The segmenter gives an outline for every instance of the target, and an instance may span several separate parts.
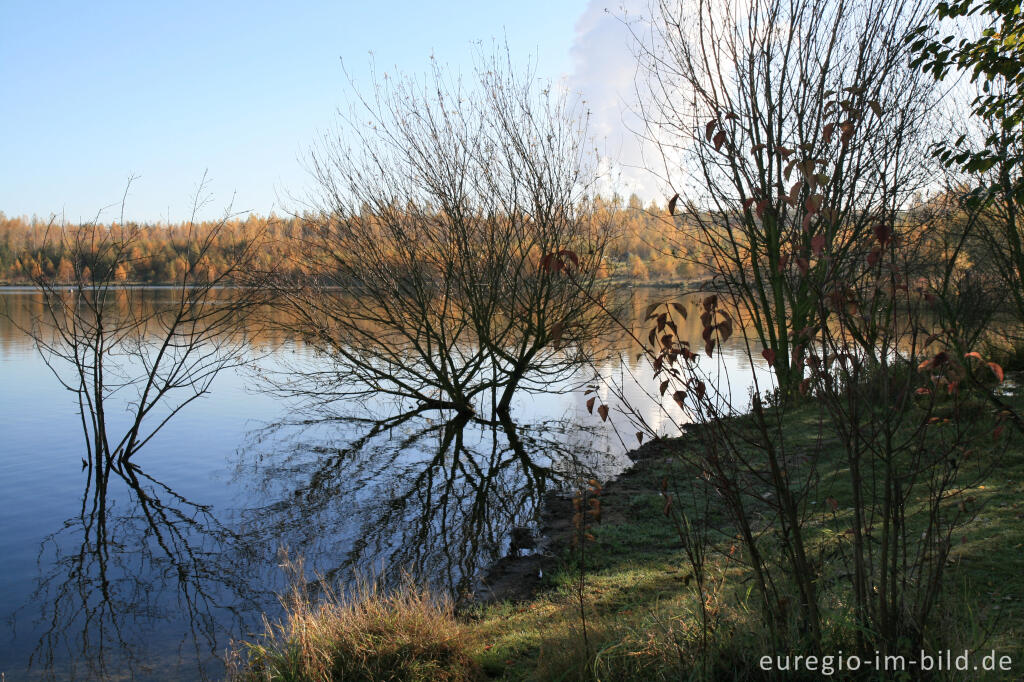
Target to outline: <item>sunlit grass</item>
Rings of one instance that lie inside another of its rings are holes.
[[[360,581],[351,595],[341,595],[324,580],[315,581],[312,592],[301,579],[301,565],[292,566],[292,589],[282,600],[286,615],[280,623],[265,622],[265,635],[258,641],[239,644],[229,661],[229,679],[244,681],[266,680],[285,681],[357,680],[450,681],[478,679],[477,664],[467,655],[465,644],[466,628],[455,619],[451,602],[408,583],[402,589],[382,592],[370,581]]]

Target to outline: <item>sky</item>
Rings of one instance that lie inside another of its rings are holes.
[[[628,166],[639,157],[623,122],[623,108],[632,96],[633,64],[621,4],[611,0],[554,0],[407,2],[259,2],[84,2],[4,0],[0,4],[0,210],[9,216],[59,216],[70,222],[89,220],[108,205],[100,219],[118,218],[120,202],[130,177],[125,218],[147,222],[188,220],[196,190],[205,174],[207,181],[202,217],[215,217],[227,210],[263,214],[287,212],[312,184],[303,160],[319,135],[333,128],[352,93],[345,72],[366,85],[371,55],[379,70],[419,74],[427,70],[431,56],[457,70],[470,71],[474,42],[507,41],[515,61],[535,60],[538,73],[585,96],[593,110],[592,132],[609,155]],[[624,192],[651,193],[635,170],[627,170],[621,181]]]

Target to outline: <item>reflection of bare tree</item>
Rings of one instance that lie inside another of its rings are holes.
[[[229,623],[240,623],[244,614],[263,604],[253,588],[247,560],[251,554],[242,537],[220,524],[208,507],[189,500],[153,478],[132,463],[101,460],[91,465],[79,516],[66,521],[62,529],[43,540],[39,560],[41,575],[27,608],[39,609],[37,626],[42,630],[29,665],[55,677],[66,675],[104,678],[117,672],[151,672],[155,663],[165,667],[168,657],[175,654],[198,661],[198,673],[205,678],[224,643]]]
[[[213,517],[208,507],[196,504],[145,474],[131,459],[182,409],[206,393],[218,372],[242,360],[247,311],[266,297],[258,288],[224,290],[227,284],[256,284],[253,265],[260,237],[233,238],[225,233],[228,216],[216,224],[200,224],[193,218],[205,201],[201,184],[171,286],[153,292],[123,285],[127,272],[139,257],[143,228],[123,221],[109,227],[92,223],[58,228],[53,248],[70,265],[59,283],[41,273],[33,278],[42,299],[25,329],[61,385],[77,398],[85,447],[82,465],[88,476],[79,516],[44,541],[40,556],[41,577],[31,603],[42,606],[43,633],[29,663],[56,675],[57,667],[81,663],[93,677],[150,667],[155,660],[138,648],[144,641],[176,641],[179,651],[190,646],[200,662],[216,653],[217,627],[248,591],[240,570],[222,560],[222,548],[239,540]],[[230,260],[214,268],[209,254],[230,239]],[[119,480],[126,487],[115,494],[110,485]],[[223,556],[246,557],[245,551]]]
[[[371,423],[362,436],[346,441],[337,437],[339,426],[346,431],[363,420],[329,415],[297,424],[274,424],[254,435],[260,444],[246,459],[238,473],[252,477],[266,504],[249,512],[250,533],[282,542],[329,578],[346,580],[356,571],[374,570],[385,584],[394,583],[405,573],[461,595],[472,590],[483,569],[509,552],[511,531],[536,525],[544,492],[581,468],[579,458],[563,444],[547,436],[551,425],[518,426],[506,417],[494,423],[462,416],[449,421],[431,421],[412,411],[384,423]]]

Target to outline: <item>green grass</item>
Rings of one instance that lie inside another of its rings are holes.
[[[548,575],[544,589],[531,601],[477,606],[457,615],[446,609],[434,614],[446,627],[431,626],[445,643],[457,642],[459,653],[436,657],[419,653],[438,680],[442,665],[449,679],[576,680],[770,679],[756,667],[761,655],[772,653],[744,567],[730,557],[731,539],[721,537],[710,567],[709,611],[717,624],[706,658],[700,659],[699,601],[681,543],[663,513],[662,481],[686,481],[678,453],[696,445],[693,437],[655,442],[644,447],[645,458],[602,491],[602,522],[591,528],[594,540],[586,545],[588,571],[585,586],[589,649],[584,646],[575,591],[578,572],[566,546],[559,569]],[[997,675],[987,679],[1015,679],[1024,675],[1024,445],[1024,439],[1008,424],[999,443],[1007,447],[1000,455],[989,437],[973,443],[973,461],[989,475],[965,494],[978,514],[957,533],[945,575],[940,627],[946,644],[1013,656],[1015,678]],[[786,415],[784,425],[789,453],[816,454],[821,480],[813,495],[809,532],[813,543],[836,542],[833,529],[844,520],[850,497],[841,445],[824,426],[813,404]],[[825,596],[825,647],[841,647],[851,633],[840,587]],[[298,646],[293,627],[255,650],[266,672],[268,661],[285,659]],[[402,620],[394,611],[422,609],[424,601],[395,599],[374,611],[376,619]],[[265,674],[247,679],[361,679],[352,677],[277,676]],[[972,416],[982,433],[990,433],[985,409]],[[360,660],[374,657],[373,648],[388,649],[382,639],[372,641]],[[834,517],[824,509],[828,496],[840,503]],[[352,640],[334,630],[327,638]],[[398,675],[371,679],[419,679]],[[1013,398],[1016,409],[1024,408],[1024,399]],[[985,679],[974,673],[957,679]],[[309,607],[302,617],[317,618]],[[724,525],[724,512],[712,511]],[[823,679],[811,673],[806,679]]]

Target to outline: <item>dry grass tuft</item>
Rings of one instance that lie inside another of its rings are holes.
[[[287,681],[377,680],[409,681],[430,680],[452,681],[478,679],[478,667],[465,651],[463,629],[455,618],[450,600],[437,597],[408,582],[400,590],[384,593],[373,582],[361,581],[351,596],[342,595],[322,579],[315,582],[317,597],[311,597],[309,586],[302,579],[302,562],[285,562],[292,576],[290,592],[281,599],[286,614],[282,622],[274,623],[265,620],[265,633],[259,642],[237,642],[228,660],[228,679],[243,682],[260,680]]]

